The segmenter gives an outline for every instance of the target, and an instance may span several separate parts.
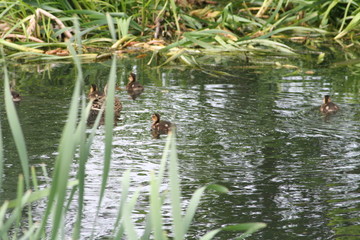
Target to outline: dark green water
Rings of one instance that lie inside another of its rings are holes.
[[[226,195],[206,194],[196,215],[189,239],[198,238],[210,230],[228,224],[248,222],[265,222],[269,226],[254,235],[251,239],[360,239],[360,128],[359,91],[360,75],[355,65],[341,68],[328,68],[330,62],[318,66],[312,61],[271,57],[247,64],[235,57],[217,56],[204,59],[213,62],[205,68],[225,71],[233,76],[212,76],[203,71],[177,67],[154,69],[146,66],[146,59],[118,59],[118,83],[124,86],[130,71],[136,72],[145,88],[144,93],[134,101],[124,91],[116,93],[124,105],[120,123],[114,128],[113,159],[107,193],[97,226],[98,238],[109,234],[115,219],[120,196],[121,174],[127,169],[132,169],[132,180],[134,185],[142,184],[144,192],[148,190],[149,172],[158,169],[165,138],[153,139],[149,131],[152,112],[159,112],[164,119],[174,122],[178,126],[177,143],[185,204],[195,189],[209,183],[219,183],[229,188],[231,192]],[[23,128],[31,161],[41,176],[40,164],[44,163],[51,174],[58,142],[66,116],[74,82],[75,73],[71,64],[9,66],[9,70],[23,99],[17,109]],[[85,202],[84,238],[90,235],[100,187],[102,168],[104,129],[99,127],[91,152],[91,158],[87,165],[87,182]],[[0,201],[14,198],[17,176],[21,171],[3,107],[1,113],[5,148],[4,185],[0,192]],[[94,82],[100,85],[105,85],[110,68],[110,62],[83,65],[85,75],[90,75],[87,85]],[[326,117],[318,112],[324,94],[330,94],[341,109],[337,114]],[[274,67],[274,61],[296,65],[298,69]],[[236,235],[231,233],[219,234],[218,239],[233,239]],[[76,174],[76,160],[71,174]],[[138,208],[146,209],[146,201]],[[40,204],[37,211],[43,211]],[[305,74],[311,70],[314,74]],[[140,209],[138,216],[142,217]]]

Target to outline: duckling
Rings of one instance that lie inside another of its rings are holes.
[[[154,132],[160,135],[161,134],[167,134],[171,131],[171,127],[174,125],[171,122],[167,121],[160,121],[160,116],[158,113],[154,113],[152,116],[152,127],[151,127]]]
[[[105,104],[107,95],[107,90],[108,86],[106,85],[104,88],[104,92],[100,92],[95,84],[91,84],[90,89],[88,96],[88,99],[93,101],[92,104],[91,111],[88,120],[88,122],[92,122],[95,120],[98,113],[101,109],[105,107]],[[122,104],[117,96],[114,99],[114,115],[115,121],[120,117],[120,113],[122,109]],[[104,110],[102,117],[102,119],[105,115],[105,112]],[[102,125],[105,121],[101,121]]]
[[[130,73],[128,80],[129,80],[126,86],[126,89],[131,98],[134,100],[144,91],[144,87],[138,82],[136,80],[136,75],[134,73]]]
[[[11,82],[10,84],[10,89],[12,97],[13,102],[18,103],[16,102],[20,102],[22,98],[21,97],[18,92],[17,93],[14,89],[14,86]]]
[[[22,98],[21,97],[19,94],[19,93],[16,92],[11,90],[11,93],[13,102],[18,103],[16,102],[20,102]]]
[[[325,95],[323,100],[323,104],[321,105],[320,110],[321,112],[326,114],[333,113],[334,113],[339,110],[339,107],[337,105],[332,102],[331,101],[330,97],[329,95]]]

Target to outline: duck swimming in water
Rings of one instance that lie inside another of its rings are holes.
[[[152,127],[151,125],[152,131],[153,131],[159,135],[162,134],[167,134],[171,131],[171,127],[174,125],[170,122],[168,121],[160,121],[160,116],[158,113],[154,113],[152,116]]]
[[[11,93],[13,102],[20,102],[22,98],[21,97],[19,94],[19,93],[16,92],[11,90]]]
[[[334,113],[338,111],[339,109],[339,108],[335,103],[331,102],[330,96],[329,95],[325,95],[323,100],[323,104],[320,107],[320,111],[325,114]]]
[[[12,97],[13,102],[18,103],[16,102],[20,102],[22,98],[21,97],[19,93],[14,90],[14,88],[13,84],[10,84],[10,89]]]
[[[144,87],[138,82],[136,80],[136,75],[134,73],[130,73],[128,80],[129,80],[126,86],[126,89],[128,93],[134,101],[144,90]]]
[[[90,114],[88,120],[90,123],[94,121],[95,121],[96,117],[101,109],[106,107],[105,106],[106,100],[108,87],[107,84],[104,88],[104,92],[100,92],[97,87],[96,84],[91,84],[90,89],[88,96],[88,99],[92,101],[92,105]],[[120,116],[120,113],[122,109],[122,105],[118,97],[114,97],[114,117],[116,122]],[[103,119],[105,115],[105,111],[104,110],[102,117]],[[101,123],[102,125],[104,122],[102,118]]]

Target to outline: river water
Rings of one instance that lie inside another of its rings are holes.
[[[188,238],[196,239],[212,229],[229,224],[249,222],[265,222],[268,226],[249,239],[360,239],[360,140],[359,135],[360,127],[359,92],[360,74],[355,66],[332,67],[331,61],[317,65],[315,59],[307,60],[296,58],[270,57],[243,62],[239,57],[217,55],[204,58],[204,69],[193,69],[180,66],[169,66],[159,69],[146,66],[148,59],[136,58],[119,58],[117,68],[118,84],[123,87],[131,70],[138,75],[138,79],[145,87],[144,93],[134,100],[124,90],[116,93],[123,105],[121,119],[114,128],[113,157],[109,181],[102,212],[96,225],[97,239],[108,236],[115,220],[120,196],[121,175],[127,169],[131,169],[132,184],[143,185],[146,192],[150,173],[158,169],[165,141],[164,137],[155,140],[150,134],[151,114],[156,111],[165,119],[177,124],[177,145],[184,202],[188,200],[195,189],[210,183],[219,183],[230,189],[228,194],[207,193],[203,198]],[[72,64],[66,63],[24,65],[12,64],[8,66],[10,76],[23,98],[17,108],[27,144],[29,157],[39,176],[42,176],[41,167],[43,163],[51,174],[62,129],[65,122],[76,74]],[[87,168],[84,223],[83,234],[84,239],[90,235],[98,197],[102,171],[104,128],[100,127],[97,131]],[[0,201],[15,198],[17,177],[21,170],[3,107],[1,117],[3,129],[5,162],[4,166],[3,187],[0,191]],[[85,84],[88,88],[91,83],[105,86],[112,62],[83,64],[84,75],[90,75]],[[325,94],[330,94],[334,102],[341,107],[338,113],[326,117],[318,111]],[[233,239],[236,233],[221,233],[217,239]],[[141,223],[142,210],[146,209],[146,201],[137,212],[139,227]],[[76,173],[77,165],[75,160],[72,174]],[[227,73],[227,75],[220,74],[214,70]],[[41,177],[44,184],[47,178]]]

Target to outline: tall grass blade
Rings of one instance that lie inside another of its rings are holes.
[[[320,28],[322,28],[326,27],[327,23],[328,23],[330,11],[341,1],[338,0],[332,0],[327,9],[322,17],[321,23],[320,24]]]
[[[187,51],[184,49],[180,49],[182,50],[179,50],[176,52],[169,58],[163,63],[157,67],[159,68],[171,62],[179,57],[184,53]]]
[[[49,196],[50,192],[50,187],[36,191],[30,193],[29,198],[28,198],[26,203],[28,204],[32,203],[44,198],[45,197]],[[67,188],[71,188],[78,185],[80,181],[76,180],[71,180],[73,181],[69,181],[67,185]],[[8,209],[13,208],[15,208],[17,203],[15,198],[15,200],[7,201],[8,206],[7,207]]]
[[[18,230],[18,226],[17,222],[18,222],[21,216],[23,206],[26,204],[30,195],[30,191],[28,191],[23,195],[24,186],[23,185],[23,177],[19,177],[18,190],[18,195],[17,197],[14,201],[16,202],[16,206],[10,215],[0,228],[0,239],[4,239],[8,237],[9,231],[12,227],[15,222],[15,228],[13,227],[15,234]],[[7,202],[5,202],[4,206],[8,207]],[[2,208],[1,211],[3,210]]]
[[[98,207],[100,207],[105,191],[109,174],[111,162],[112,142],[113,138],[114,116],[114,97],[115,93],[116,71],[116,57],[113,57],[109,78],[107,85],[106,101],[105,112],[105,146],[104,161],[103,165],[104,165],[102,177],[102,181],[99,199],[99,203]]]
[[[38,225],[36,222],[35,224],[31,224],[30,227],[19,240],[31,240],[34,238],[32,237],[35,231],[38,226]]]
[[[161,207],[162,200],[159,194],[161,181],[163,180],[165,172],[166,166],[167,161],[170,150],[171,144],[171,135],[168,135],[163,152],[157,177],[151,172],[150,187],[150,213],[146,217],[146,223],[145,230],[141,238],[142,240],[146,240],[150,238],[151,232],[153,228],[156,236],[160,236],[161,239],[163,236],[161,233],[162,226]]]
[[[199,239],[201,240],[210,240],[214,238],[214,236],[220,232],[221,232],[221,229],[217,229],[213,230],[207,233],[203,236]]]
[[[1,233],[2,230],[4,226],[4,223],[5,215],[7,211],[9,203],[9,201],[5,201],[0,208],[0,237],[2,236]]]
[[[342,32],[343,29],[347,18],[349,9],[351,5],[353,2],[352,0],[349,0],[345,10],[341,25],[339,31],[340,32]]]
[[[131,218],[132,212],[140,194],[140,189],[136,190],[133,196],[127,204],[125,204],[125,206],[123,214],[124,216],[123,215],[124,222],[123,220],[126,236],[127,234],[127,238],[125,239],[133,240],[137,240],[139,239],[136,232],[135,226]]]
[[[113,20],[110,14],[108,13],[106,13],[106,17],[109,29],[109,31],[113,41],[116,41],[116,33]]]
[[[66,194],[67,183],[69,178],[69,173],[75,151],[75,148],[77,144],[75,140],[74,135],[76,129],[77,117],[79,107],[79,103],[80,91],[82,83],[82,72],[80,62],[76,55],[75,49],[69,44],[68,47],[73,56],[75,65],[77,69],[78,74],[71,102],[67,121],[64,128],[60,142],[59,149],[59,154],[56,160],[55,171],[53,179],[53,183],[51,188],[50,199],[56,199],[56,206],[54,210],[55,211],[53,219],[52,234],[52,238],[55,239],[58,233],[59,228],[62,224],[63,214],[63,205],[65,200]]]
[[[272,22],[274,20],[283,4],[283,0],[279,0],[275,9],[268,20],[267,23],[268,24]]]
[[[116,236],[115,239],[122,239],[122,237],[124,233],[124,225],[122,224],[123,218],[123,213],[125,209],[125,203],[126,203],[129,192],[130,182],[130,170],[126,170],[123,175],[122,177],[121,196],[119,210],[117,216],[117,220],[116,218],[115,224],[113,229],[116,231],[115,236]]]
[[[77,175],[77,179],[79,180],[78,191],[78,197],[77,201],[78,203],[76,220],[74,226],[72,235],[72,239],[80,239],[81,222],[82,222],[84,202],[85,177],[85,167],[90,151],[90,145],[86,141],[86,125],[87,119],[92,105],[91,101],[85,109],[85,100],[83,94],[82,99],[82,107],[83,111],[81,113],[81,118],[78,127],[76,136],[80,136],[79,143],[80,141],[79,152],[79,163]]]
[[[358,13],[357,13],[346,27],[343,31],[341,31],[337,36],[336,35],[334,39],[338,39],[343,37],[344,36],[350,31],[354,29],[357,29],[359,27],[360,17],[360,12]]]
[[[12,98],[8,74],[6,66],[4,66],[4,83],[5,103],[5,107],[8,120],[10,127],[14,140],[19,156],[24,177],[26,185],[26,188],[30,188],[30,184],[29,161],[24,137],[16,110]]]
[[[28,52],[39,53],[43,53],[43,50],[39,50],[39,49],[32,48],[17,44],[9,42],[3,39],[0,39],[0,44],[1,44],[10,48],[21,51]]]
[[[159,194],[160,188],[160,184],[159,180],[161,179],[156,178],[154,173],[150,173],[150,215],[152,224],[152,228],[154,233],[154,239],[159,240],[161,240],[166,239],[163,234],[163,220],[161,214],[161,202],[162,202]]]
[[[3,175],[4,169],[3,171],[4,166],[3,149],[4,149],[3,146],[2,135],[2,131],[1,118],[0,121],[0,189],[2,189]]]
[[[170,6],[173,13],[174,19],[176,24],[177,30],[180,34],[181,31],[178,19],[177,10],[177,9],[176,5],[175,0],[170,0]]]
[[[178,239],[179,240],[184,239],[185,231],[184,233],[184,228],[182,220],[181,205],[181,193],[179,176],[178,169],[178,164],[176,144],[175,136],[174,135],[175,129],[173,129],[169,135],[171,142],[170,150],[169,173],[169,179],[170,195],[171,205],[173,224],[174,240]]]
[[[60,141],[58,152],[59,152],[55,163],[53,179],[51,186],[46,209],[39,228],[36,232],[34,238],[37,239],[44,234],[46,224],[51,212],[54,211],[52,215],[53,215],[51,238],[56,239],[59,230],[63,223],[62,221],[64,212],[63,210],[66,194],[66,190],[69,177],[70,166],[71,166],[77,142],[75,141],[74,134],[76,130],[77,116],[78,115],[80,91],[83,79],[80,59],[77,57],[76,52],[72,45],[68,42],[68,48],[73,57],[74,63],[78,73],[69,109],[67,121],[64,127]]]
[[[2,19],[6,13],[10,10],[11,10],[14,5],[18,4],[18,2],[14,2],[14,3],[10,5],[6,8],[3,10],[2,11],[0,14],[0,19]]]
[[[79,21],[78,18],[75,17],[73,21],[74,22],[75,34],[74,36],[76,45],[77,46],[78,54],[82,55],[83,53],[82,46],[82,42],[81,37],[82,37],[80,29]]]
[[[15,225],[13,233],[14,238],[18,234],[20,225],[20,221],[22,210],[22,199],[24,191],[24,180],[22,175],[19,175],[18,183],[17,188],[17,194],[16,207],[14,210],[15,213],[16,211],[15,218]]]

